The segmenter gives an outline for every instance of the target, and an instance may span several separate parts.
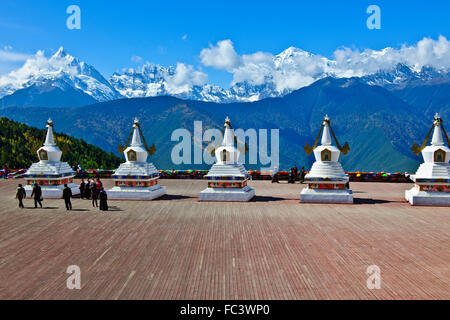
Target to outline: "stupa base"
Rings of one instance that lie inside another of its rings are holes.
[[[156,198],[160,197],[166,194],[166,188],[158,185],[157,186],[147,187],[149,188],[141,187],[114,187],[106,191],[109,200],[152,200]]]
[[[41,186],[42,195],[43,199],[49,198],[50,199],[58,199],[62,198],[63,188],[64,190],[64,185],[51,186],[49,185],[41,185],[40,188]],[[73,197],[75,195],[81,194],[79,188],[76,184],[72,183],[67,183],[68,187],[71,189]],[[33,186],[31,185],[26,185],[24,188],[26,192],[26,197],[31,197]]]
[[[344,190],[333,190],[315,189],[305,188],[301,191],[300,198],[300,202],[311,203],[334,203],[353,204],[353,191],[348,189]]]
[[[412,205],[433,206],[450,206],[450,193],[446,192],[435,192],[419,191],[414,187],[411,189],[405,191],[405,197],[408,202]]]
[[[234,188],[207,188],[199,193],[199,201],[215,201],[226,202],[224,201],[233,202],[244,202],[248,201],[254,197],[255,193],[254,189],[247,186],[246,187],[233,189]]]

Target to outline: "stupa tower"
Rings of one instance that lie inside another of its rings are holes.
[[[32,189],[34,184],[37,183],[41,186],[43,198],[61,198],[64,184],[68,184],[72,191],[73,195],[79,194],[78,186],[73,183],[73,180],[75,173],[67,163],[61,161],[62,152],[56,144],[54,140],[53,127],[53,121],[49,118],[46,125],[47,131],[45,141],[43,146],[37,150],[37,154],[40,161],[36,163],[33,163],[26,173],[25,177],[27,184],[25,188],[28,197],[31,195]]]
[[[121,164],[115,172],[113,176],[115,186],[111,189],[107,191],[108,199],[150,200],[151,200],[166,194],[165,187],[160,186],[158,182],[159,173],[152,163],[147,162],[148,153],[152,155],[155,151],[154,144],[150,149],[147,145],[141,131],[140,127],[139,120],[135,118],[132,129],[127,142],[127,148],[123,149],[120,145],[119,150],[125,155],[126,162]]]
[[[425,205],[450,206],[450,150],[445,144],[449,144],[449,140],[443,125],[443,120],[437,113],[434,118],[433,125],[421,147],[419,148],[415,143],[411,149],[417,156],[421,151],[424,161],[419,167],[416,173],[411,179],[416,183],[413,188],[405,191],[405,198],[413,205]],[[426,144],[432,131],[433,131],[431,145],[426,146]]]
[[[310,171],[305,177],[305,181],[309,185],[301,191],[300,198],[301,202],[336,203],[353,203],[353,193],[347,186],[349,181],[349,177],[344,171],[339,161],[340,153],[346,154],[350,148],[346,142],[342,148],[339,144],[331,127],[329,117],[325,116],[321,128],[312,149],[307,143],[304,149],[308,155],[313,151],[316,160],[313,165]],[[321,145],[316,147],[321,134],[322,132]],[[337,147],[332,145],[332,137],[335,139]]]
[[[248,201],[255,196],[254,190],[247,185],[247,172],[242,164],[238,163],[240,152],[235,146],[236,140],[232,126],[228,116],[225,120],[223,135],[223,139],[220,146],[215,149],[216,162],[211,168],[205,177],[208,181],[208,187],[199,193],[199,201]]]

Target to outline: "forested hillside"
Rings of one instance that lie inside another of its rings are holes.
[[[0,120],[0,165],[6,164],[12,169],[27,168],[34,162],[39,161],[36,152],[42,145],[45,139],[46,130],[32,127],[2,117]],[[122,159],[97,147],[87,143],[83,140],[74,138],[67,135],[56,132],[54,135],[56,143],[63,152],[62,161],[68,162],[71,166],[80,164],[85,168],[94,168],[115,169],[120,163]]]

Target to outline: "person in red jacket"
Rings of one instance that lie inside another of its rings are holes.
[[[8,179],[8,175],[10,171],[8,166],[5,164],[3,165],[4,173],[4,179]]]

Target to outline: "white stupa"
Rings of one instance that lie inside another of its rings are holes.
[[[443,126],[443,121],[437,113],[434,118],[433,126],[434,128],[431,145],[424,147],[421,151],[424,161],[419,167],[415,175],[411,177],[415,184],[413,188],[405,191],[405,198],[413,205],[423,205],[450,206],[450,150],[445,144],[443,133],[448,144],[448,137]],[[420,149],[415,145],[412,150],[420,151]],[[423,144],[426,145],[428,136]]]
[[[353,203],[353,193],[347,186],[349,179],[348,175],[344,171],[339,161],[339,157],[342,150],[346,153],[349,148],[347,142],[342,149],[337,142],[338,148],[332,145],[332,139],[330,133],[330,119],[326,115],[322,125],[323,131],[321,141],[321,145],[314,148],[313,152],[316,160],[313,165],[309,173],[305,177],[305,181],[309,185],[301,191],[300,198],[301,202],[326,203]],[[306,145],[305,150],[310,148]],[[319,135],[315,144],[317,144]]]
[[[55,143],[53,133],[53,123],[51,119],[49,119],[46,126],[47,130],[45,141],[43,146],[37,150],[38,157],[40,161],[32,164],[25,174],[25,179],[27,184],[25,187],[27,198],[31,195],[34,184],[37,183],[41,186],[42,194],[43,198],[61,198],[65,183],[71,188],[73,195],[80,194],[78,186],[73,183],[73,180],[75,173],[67,163],[60,161],[62,153],[58,146]]]
[[[228,116],[225,121],[223,139],[220,147],[215,150],[216,162],[211,168],[205,177],[208,181],[208,187],[199,193],[199,201],[248,201],[255,196],[254,189],[247,186],[247,172],[242,164],[238,163],[240,152],[235,146],[235,136]]]
[[[127,161],[121,164],[114,174],[113,177],[115,184],[113,188],[107,191],[108,199],[148,200],[152,200],[165,194],[166,192],[165,187],[160,186],[158,182],[159,173],[152,163],[147,162],[148,153],[152,151],[147,146],[143,137],[141,138],[141,134],[139,122],[136,118],[133,125],[131,143],[123,152]]]

